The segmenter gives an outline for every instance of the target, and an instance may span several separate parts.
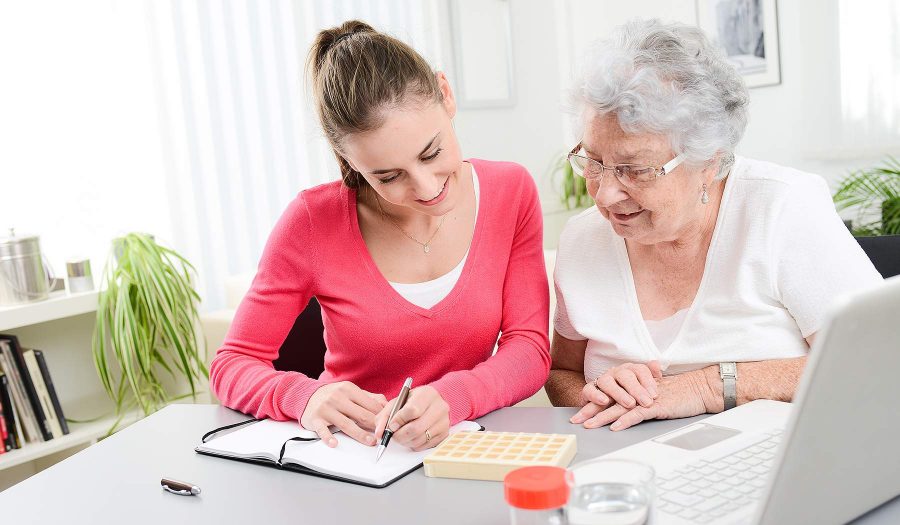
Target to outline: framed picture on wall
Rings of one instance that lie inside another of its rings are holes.
[[[508,107],[516,104],[509,0],[449,0],[451,24],[450,28],[454,61],[455,90],[460,108],[475,108]]]
[[[729,60],[744,78],[748,88],[775,85],[781,83],[776,0],[697,0],[697,15],[699,27],[704,30],[711,40],[723,48]]]

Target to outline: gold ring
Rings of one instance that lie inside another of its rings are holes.
[[[426,429],[425,434],[426,442],[428,442],[431,440],[431,436],[428,429]]]

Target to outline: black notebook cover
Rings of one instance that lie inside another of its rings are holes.
[[[46,415],[43,410],[28,369],[25,363],[21,348],[18,341],[17,337],[12,335],[0,335],[0,339],[6,340],[10,347],[13,359],[21,377],[28,399],[37,420],[39,430],[45,442],[53,439],[52,433]]]
[[[238,458],[230,456],[216,454],[205,451],[195,450],[198,454],[259,465],[295,472],[338,481],[374,488],[384,488],[390,485],[414,471],[422,467],[421,463],[383,484],[377,485],[324,473],[294,464],[287,464],[283,465],[276,462],[262,459],[258,459]]]
[[[270,467],[314,476],[364,486],[374,488],[384,488],[414,471],[422,467],[422,462],[383,484],[374,484],[321,472],[295,464],[284,464],[271,460],[256,458],[241,458],[209,452],[198,448],[194,449],[198,454]],[[207,432],[201,440],[204,444],[212,436],[220,432],[260,421],[259,419],[251,419],[238,423],[224,426]],[[308,441],[307,439],[294,438],[295,440]],[[282,455],[284,452],[284,447],[282,447]]]

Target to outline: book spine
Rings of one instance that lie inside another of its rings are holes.
[[[15,402],[11,402],[14,425],[14,429],[16,437],[16,444],[15,448],[20,449],[27,443],[27,440],[20,413],[17,408]]]
[[[50,374],[49,369],[42,351],[35,349],[34,354],[38,364],[47,390],[51,400],[53,409],[57,418],[63,434],[67,435],[70,431],[66,420]]]
[[[49,394],[44,383],[43,379],[34,351],[29,349],[23,352],[23,357],[29,374],[31,378],[42,410],[48,422],[53,438],[58,438],[63,436],[62,431],[53,409]]]
[[[10,393],[10,389],[9,380],[5,373],[0,372],[0,399],[5,407],[4,416],[9,436],[9,444],[12,449],[16,449],[21,448],[21,444],[19,436],[22,430],[17,430],[16,414],[14,410]]]
[[[12,449],[9,443],[9,433],[7,429],[5,414],[6,410],[1,399],[0,402],[0,438],[2,438],[2,446],[0,446],[0,455]]]
[[[49,421],[43,411],[34,385],[28,372],[27,366],[24,360],[23,352],[16,336],[4,335],[2,337],[8,341],[14,361],[14,365],[18,368],[27,397],[38,425],[38,429],[44,441],[48,441],[54,438],[50,426]]]
[[[21,378],[11,356],[11,350],[6,340],[0,340],[0,365],[8,375],[10,379],[13,402],[14,409],[17,415],[17,420],[24,431],[22,438],[23,443],[30,442],[42,441],[41,436],[37,431],[36,422],[33,414],[30,410],[30,405],[27,400]]]

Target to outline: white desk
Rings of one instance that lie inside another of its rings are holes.
[[[4,523],[83,524],[244,524],[248,525],[303,524],[505,524],[509,520],[501,483],[427,478],[420,469],[384,489],[373,489],[260,466],[199,455],[192,451],[207,430],[244,419],[242,415],[216,405],[172,405],[0,494],[0,514]],[[587,430],[567,422],[574,409],[554,408],[507,408],[478,419],[490,430],[571,433],[578,435],[578,461],[606,453],[699,419],[649,422],[616,434],[605,429]],[[866,525],[900,523],[900,498],[895,499],[858,520]],[[159,485],[162,476],[196,483],[203,491],[199,497],[178,496],[164,492]]]

